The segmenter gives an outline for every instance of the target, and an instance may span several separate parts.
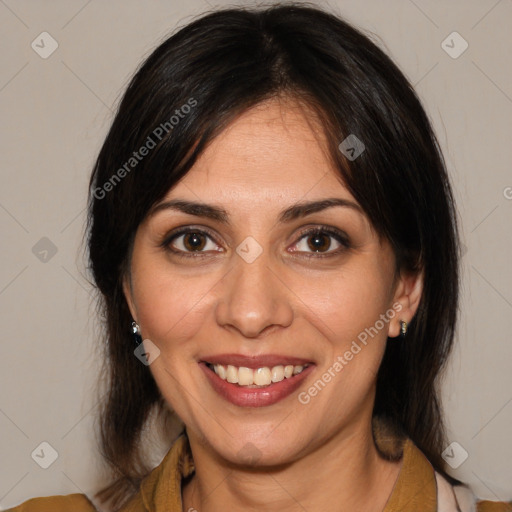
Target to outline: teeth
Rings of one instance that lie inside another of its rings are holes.
[[[223,365],[218,365],[218,367],[216,371],[219,376],[220,377],[224,380],[228,379],[227,378],[227,372]]]
[[[225,366],[217,364],[212,366],[216,374],[222,379],[228,382],[245,386],[257,387],[260,386],[267,386],[273,383],[279,382],[285,379],[301,373],[308,365],[279,365],[271,368],[267,367],[262,367],[254,370],[246,367],[237,367],[230,365]]]
[[[239,381],[239,374],[238,369],[233,366],[229,365],[227,366],[226,375],[226,380],[231,383],[238,383]],[[215,372],[222,378],[221,372],[217,371],[216,367],[222,365],[215,365],[214,368]]]
[[[262,367],[264,368],[259,368],[254,371],[253,372],[253,380],[255,385],[260,385],[265,386],[269,385],[272,381],[271,376],[271,370],[267,367]]]
[[[238,368],[238,384],[242,386],[252,385],[254,383],[253,380],[254,373],[253,370],[245,367],[242,367]]]
[[[301,366],[294,366],[292,371],[292,375],[295,375],[299,373],[303,370],[303,367]]]
[[[276,366],[272,368],[271,374],[271,378],[272,382],[279,382],[283,380],[285,375],[284,368],[284,367],[280,365],[281,366]]]

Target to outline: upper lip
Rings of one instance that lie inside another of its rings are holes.
[[[301,365],[312,364],[312,361],[306,359],[293,356],[280,355],[276,354],[270,354],[254,356],[248,356],[240,354],[217,354],[201,358],[201,362],[209,363],[213,364],[230,365],[238,367],[245,367],[253,369],[264,367],[272,367],[280,365],[292,365],[296,366]]]

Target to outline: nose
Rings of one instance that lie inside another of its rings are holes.
[[[218,325],[228,329],[236,330],[247,338],[259,338],[279,328],[289,327],[293,319],[293,310],[290,298],[294,295],[271,266],[265,250],[261,255],[253,261],[249,263],[235,253],[234,258],[234,266],[223,279],[216,310],[216,318]]]

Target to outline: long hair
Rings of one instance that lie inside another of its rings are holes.
[[[263,8],[228,8],[200,16],[160,44],[142,64],[130,81],[96,161],[90,181],[88,236],[90,268],[99,291],[105,330],[103,342],[107,392],[100,415],[101,452],[112,470],[112,480],[98,495],[116,510],[135,492],[141,480],[151,469],[144,457],[141,433],[151,413],[159,410],[166,419],[165,404],[148,368],[134,357],[130,314],[122,289],[122,279],[128,270],[135,232],[151,208],[186,174],[208,143],[241,113],[265,100],[284,96],[309,107],[320,119],[331,158],[347,188],[363,208],[379,236],[391,242],[400,271],[424,271],[424,288],[417,313],[410,324],[407,340],[389,342],[378,374],[374,414],[385,416],[413,440],[439,472],[446,475],[441,453],[446,443],[439,393],[439,378],[454,339],[459,289],[459,250],[457,220],[452,193],[441,151],[427,116],[412,87],[393,61],[366,36],[339,17],[307,5],[284,4]],[[338,147],[351,134],[364,143],[365,150],[357,159],[349,159]]]

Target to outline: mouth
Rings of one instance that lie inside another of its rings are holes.
[[[218,376],[222,380],[240,387],[255,388],[265,388],[275,383],[281,382],[286,379],[289,379],[301,373],[312,364],[310,362],[303,365],[298,365],[288,364],[290,365],[263,366],[255,369],[242,366],[238,367],[233,365],[216,364],[205,362],[205,365]]]
[[[314,370],[316,363],[302,359],[292,358],[283,359],[272,356],[253,358],[232,355],[228,357],[216,356],[198,362],[212,389],[222,398],[239,407],[260,407],[272,405],[289,396],[297,390]]]

